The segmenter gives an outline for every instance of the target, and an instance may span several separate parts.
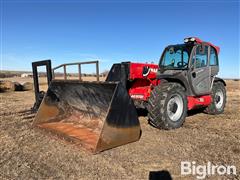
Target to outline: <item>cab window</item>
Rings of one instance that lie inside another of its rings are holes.
[[[210,66],[214,66],[218,65],[218,62],[216,50],[212,47],[210,47],[210,60],[209,64]]]
[[[181,45],[170,46],[165,49],[164,53],[160,66],[167,69],[183,69],[187,67],[188,65],[188,61],[189,57],[188,50],[185,44]]]
[[[201,45],[197,46],[197,47],[192,60],[192,63],[195,63],[195,67],[198,68],[199,68],[207,66],[208,58],[208,46],[199,46]]]

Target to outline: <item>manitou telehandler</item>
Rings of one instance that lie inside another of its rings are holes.
[[[140,138],[141,130],[136,108],[145,108],[148,112],[148,117],[151,124],[160,129],[172,129],[181,127],[184,122],[187,115],[187,111],[196,108],[205,108],[204,111],[210,114],[221,114],[224,110],[226,99],[225,81],[216,76],[219,70],[218,55],[220,48],[208,42],[205,42],[195,37],[184,38],[184,44],[171,45],[167,46],[163,52],[158,65],[154,64],[149,64],[125,62],[113,65],[107,77],[105,82],[84,82],[80,80],[60,80],[52,79],[51,68],[48,68],[49,83],[49,87],[42,101],[35,118],[34,125],[54,132],[80,144],[89,150],[95,153],[121,145],[131,142],[136,141]],[[33,63],[36,96],[36,100],[39,101],[38,85],[36,66],[42,65],[43,61]],[[66,76],[66,67],[63,72]]]

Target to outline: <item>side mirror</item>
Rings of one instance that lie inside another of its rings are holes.
[[[150,68],[148,66],[144,66],[143,69],[142,73],[143,77],[149,76],[148,75],[150,72]]]

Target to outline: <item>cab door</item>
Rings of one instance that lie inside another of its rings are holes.
[[[209,58],[209,46],[207,45],[197,45],[193,50],[191,63],[191,67],[189,72],[190,82],[192,89],[195,95],[201,95],[208,94],[210,93],[211,83],[211,77],[209,63],[208,64]]]

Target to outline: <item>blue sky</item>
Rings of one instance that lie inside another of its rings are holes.
[[[52,59],[53,66],[68,62],[82,61],[100,59],[100,71],[109,69],[113,63],[124,61],[143,62],[151,62],[158,63],[161,54],[165,46],[171,44],[182,43],[184,38],[188,36],[197,36],[204,40],[220,46],[220,76],[230,78],[240,77],[239,66],[239,1],[181,1],[83,1],[33,1],[29,0],[21,1],[9,1],[1,1],[1,69],[8,70],[31,70],[31,62],[44,59]],[[84,70],[94,72],[94,68],[89,66]]]

